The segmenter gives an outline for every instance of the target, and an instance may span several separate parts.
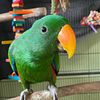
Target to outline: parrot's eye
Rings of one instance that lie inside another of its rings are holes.
[[[47,27],[43,26],[41,29],[42,33],[44,34],[48,31]]]

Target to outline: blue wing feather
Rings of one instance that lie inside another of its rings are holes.
[[[20,76],[19,78],[18,73],[16,67],[14,58],[12,54],[12,52],[8,52],[8,57],[9,55],[10,62],[12,69],[12,71],[16,74],[13,76],[14,75],[9,75],[8,78],[14,80],[20,80]]]
[[[13,75],[9,75],[8,78],[14,80],[18,80],[16,81],[20,80],[20,77],[16,75],[12,76]]]
[[[57,76],[58,73],[60,68],[59,59],[59,54],[57,53],[54,57],[52,64],[51,63],[52,68]]]

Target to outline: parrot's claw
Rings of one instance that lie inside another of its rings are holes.
[[[53,85],[49,85],[48,88],[53,98],[53,100],[58,100],[57,93],[57,88],[54,86]]]
[[[27,99],[27,95],[31,94],[32,93],[33,93],[32,89],[27,90],[29,89],[25,89],[25,90],[21,92],[20,96],[20,100],[26,100]]]
[[[25,89],[25,90],[21,92],[20,96],[20,100],[26,100],[26,97],[29,92],[28,89]]]

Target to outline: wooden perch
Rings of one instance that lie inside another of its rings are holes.
[[[78,84],[67,86],[59,87],[58,90],[58,97],[64,97],[65,96],[78,94],[85,93],[96,92],[100,91],[100,81],[96,81],[98,82],[84,83]],[[27,100],[52,100],[52,98],[49,91],[37,91],[39,92],[34,92],[34,93],[28,96],[27,95]],[[8,100],[19,100],[20,97],[16,97],[14,98]]]
[[[32,13],[23,15],[23,19],[24,17],[25,19],[31,17],[35,17],[42,16],[47,14],[47,11],[45,7],[42,7],[38,8],[26,9],[27,10],[32,10]],[[14,17],[10,14],[8,13],[2,13],[4,14],[0,14],[0,22],[9,21],[7,20],[12,20],[13,18]]]

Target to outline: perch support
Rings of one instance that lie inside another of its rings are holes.
[[[83,83],[73,85],[60,87],[58,89],[58,97],[62,97],[70,95],[80,94],[84,93],[99,92],[100,90],[100,83],[98,80],[97,82],[93,82]],[[52,100],[51,96],[49,91],[37,91],[39,92],[34,92],[34,93],[28,96],[27,95],[27,100]],[[14,97],[16,98],[8,99],[9,100],[19,100],[20,97]]]
[[[42,7],[38,8],[26,9],[32,11],[32,13],[23,15],[23,19],[24,17],[25,19],[30,17],[34,17],[43,16],[47,14],[47,11],[45,7]],[[13,19],[13,17],[9,12],[7,13],[0,14],[0,22],[3,22],[8,21]]]

